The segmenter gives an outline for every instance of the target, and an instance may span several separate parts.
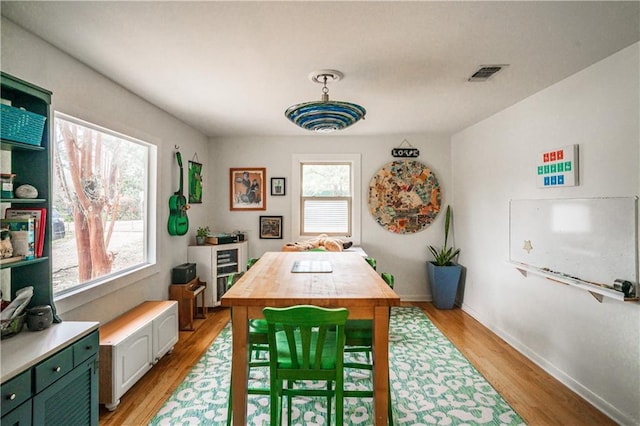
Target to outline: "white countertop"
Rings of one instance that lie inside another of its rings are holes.
[[[23,331],[14,336],[0,341],[1,382],[3,383],[38,363],[63,348],[89,334],[99,328],[99,322],[89,322],[63,321],[41,331],[29,331],[25,325]]]

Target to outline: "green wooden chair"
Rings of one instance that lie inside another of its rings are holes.
[[[369,362],[372,348],[372,320],[365,319],[363,320],[348,320],[345,327],[346,341],[345,352],[360,352],[365,353]],[[394,289],[394,276],[386,271],[381,274],[382,279],[388,284],[390,288]]]
[[[348,320],[345,326],[345,332],[346,336],[345,343],[345,353],[363,353],[367,362],[360,362],[348,360],[344,362],[344,368],[358,369],[372,371],[374,366],[371,362],[371,355],[373,347],[373,339],[372,320]],[[373,391],[365,390],[344,391],[345,397],[373,397]],[[393,289],[395,280],[393,274],[384,271],[381,275],[382,279]],[[388,414],[389,424],[393,425],[393,414],[391,396],[389,393],[388,404]],[[389,383],[389,392],[391,392],[391,388]]]
[[[389,286],[389,287],[393,289],[394,287],[394,283],[395,279],[393,274],[387,272],[383,272],[381,273],[381,277]]]
[[[250,350],[249,354],[250,360],[253,353],[258,359],[261,352],[267,353],[268,351],[267,324],[265,320],[261,319],[254,319],[249,321],[248,341]],[[227,277],[226,289],[229,290],[242,276],[244,272],[229,274]]]
[[[247,270],[248,270],[261,258],[249,258],[247,261]]]
[[[377,261],[375,258],[367,257],[365,259],[374,270],[378,269],[377,268]]]
[[[267,324],[265,320],[259,319],[249,320],[248,342],[249,346],[249,354],[248,369],[259,367],[269,367],[269,361],[259,356],[261,352],[268,352]],[[227,412],[227,426],[231,426],[232,416],[232,382],[230,379],[229,394]],[[228,275],[226,285],[227,290],[233,286],[242,276],[245,272],[241,272]],[[267,388],[248,387],[247,394],[269,395],[271,391]]]
[[[291,424],[291,407],[292,397],[300,395],[312,397],[323,396],[327,398],[327,425],[331,424],[331,398],[335,397],[336,425],[343,425],[343,393],[344,377],[343,362],[345,338],[345,325],[349,312],[346,308],[330,309],[307,305],[301,305],[285,308],[264,308],[263,312],[268,326],[270,375],[271,394],[270,399],[271,425],[280,425],[282,420],[282,401],[286,396],[288,404],[288,424]],[[295,386],[297,382],[302,380],[327,381],[326,389],[311,389]]]

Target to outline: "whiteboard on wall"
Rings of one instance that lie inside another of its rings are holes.
[[[619,197],[614,198],[558,199],[510,200],[510,261],[523,264],[587,282],[611,286],[616,279],[623,279],[638,284],[638,197]]]

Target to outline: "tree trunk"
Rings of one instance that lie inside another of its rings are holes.
[[[117,173],[114,162],[104,160],[109,157],[104,151],[100,133],[84,130],[82,141],[78,140],[77,127],[66,123],[61,127],[68,159],[69,172],[75,193],[67,195],[72,199],[75,235],[78,253],[79,283],[110,273],[114,256],[108,252],[107,240],[111,238],[105,238],[104,220],[109,216],[106,211],[109,204],[108,195],[114,195],[111,211],[116,213],[119,199],[117,190],[112,190],[116,185],[114,177]],[[109,237],[111,234],[116,216],[112,213],[110,218]]]

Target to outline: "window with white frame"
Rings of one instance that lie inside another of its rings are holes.
[[[293,154],[293,183],[292,188],[294,196],[293,209],[293,234],[295,239],[304,239],[322,234],[347,239],[359,245],[360,233],[360,154]]]
[[[59,296],[84,288],[102,284],[117,275],[126,274],[150,263],[149,248],[149,217],[150,181],[155,178],[150,171],[156,169],[149,164],[156,153],[153,145],[72,117],[56,112],[54,116],[52,227],[52,275],[54,295]]]

